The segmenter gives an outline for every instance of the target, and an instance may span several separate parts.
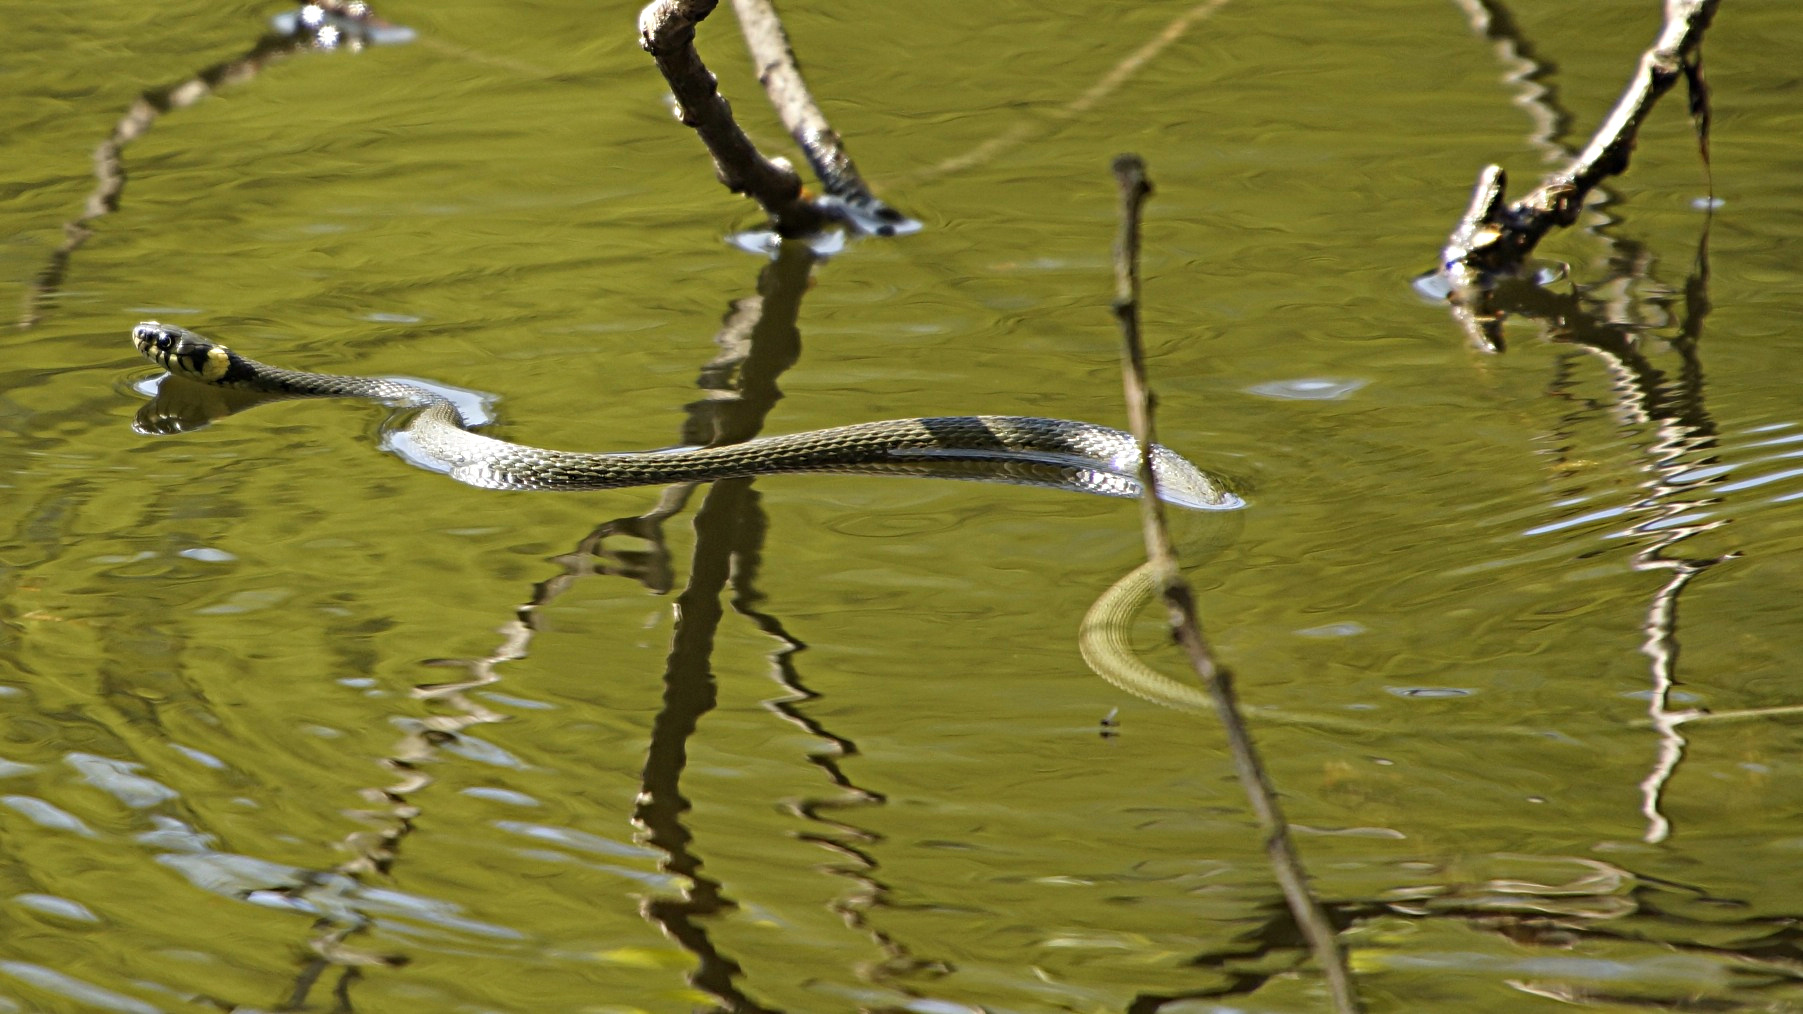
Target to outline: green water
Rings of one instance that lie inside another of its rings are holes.
[[[498,394],[496,434],[545,446],[619,450],[677,443],[725,315],[764,291],[758,359],[723,382],[780,374],[765,433],[919,414],[1036,413],[1121,423],[1109,270],[1115,153],[1139,151],[1158,188],[1146,221],[1145,315],[1165,442],[1249,490],[1240,517],[1184,522],[1207,628],[1248,701],[1365,723],[1368,734],[1257,728],[1319,894],[1340,914],[1361,994],[1374,1011],[1629,1009],[1642,1002],[1798,1007],[1803,716],[1649,727],[1650,694],[1669,676],[1668,711],[1736,712],[1803,705],[1803,508],[1796,310],[1803,297],[1795,39],[1803,14],[1789,4],[1727,4],[1705,47],[1714,94],[1713,215],[1679,92],[1662,103],[1606,205],[1540,251],[1571,266],[1563,304],[1509,321],[1505,355],[1480,353],[1407,282],[1432,262],[1481,165],[1504,162],[1520,187],[1598,121],[1653,31],[1657,5],[1532,3],[1510,10],[1536,74],[1449,3],[1221,4],[1105,96],[1071,105],[1192,5],[839,4],[784,10],[813,87],[875,188],[927,228],[778,272],[721,241],[758,215],[720,188],[635,37],[632,6],[423,4],[382,8],[420,33],[411,45],[291,57],[164,118],[126,150],[127,189],[41,299],[31,291],[93,186],[91,153],[137,96],[247,51],[272,8],[237,3],[36,5],[11,12],[0,76],[0,303],[42,318],[8,334],[0,374],[0,1005],[0,1011],[1293,1011],[1323,1009],[1211,721],[1131,700],[1083,670],[1073,637],[1088,602],[1141,559],[1134,504],[1009,486],[855,477],[770,477],[700,489],[660,527],[605,523],[650,512],[660,490],[540,496],[469,489],[379,451],[380,409],[332,402],[270,404],[172,437],[133,432],[151,369],[128,349],[130,325],[157,316],[294,368],[419,377]],[[726,10],[701,27],[701,48],[761,146],[788,152]],[[1150,658],[1177,672],[1150,617],[1139,634]],[[1573,123],[1536,139],[1550,108]]]

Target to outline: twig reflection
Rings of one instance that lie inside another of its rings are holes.
[[[695,540],[689,577],[674,606],[677,618],[665,669],[663,706],[654,721],[633,820],[644,842],[663,853],[662,870],[682,878],[687,884],[680,898],[646,898],[640,912],[698,960],[689,981],[718,1001],[721,1009],[736,1012],[769,1011],[739,988],[740,965],[713,945],[702,920],[734,905],[719,882],[706,875],[683,818],[691,806],[679,787],[687,762],[687,746],[703,715],[715,708],[716,686],[710,663],[715,635],[723,613],[721,596],[740,561],[762,550],[763,516],[750,478],[714,483],[694,517]],[[722,351],[702,372],[700,382],[709,394],[691,406],[684,439],[708,443],[733,443],[755,436],[780,395],[776,380],[800,355],[800,341],[795,319],[814,257],[802,243],[787,243],[762,274],[759,299],[735,305],[717,339]]]
[[[1575,152],[1565,141],[1574,119],[1560,101],[1556,87],[1550,81],[1554,68],[1540,57],[1532,45],[1521,33],[1519,27],[1506,7],[1497,0],[1453,0],[1467,17],[1473,31],[1493,43],[1498,60],[1509,71],[1505,80],[1515,91],[1514,104],[1526,111],[1535,126],[1526,140],[1531,146],[1540,149],[1548,162],[1557,162],[1571,157]]]
[[[1630,441],[1649,426],[1654,435],[1643,451],[1647,477],[1640,496],[1624,511],[1640,518],[1625,534],[1646,541],[1629,562],[1633,570],[1670,574],[1652,597],[1642,628],[1645,635],[1640,649],[1650,661],[1649,718],[1659,737],[1658,759],[1641,785],[1646,842],[1659,842],[1669,837],[1672,828],[1659,803],[1682,758],[1685,742],[1677,727],[1704,713],[1673,708],[1675,690],[1679,683],[1679,600],[1684,591],[1698,575],[1737,554],[1699,558],[1673,557],[1669,551],[1684,541],[1728,523],[1711,511],[1721,500],[1697,495],[1699,490],[1722,479],[1714,469],[1718,433],[1704,403],[1704,375],[1697,348],[1707,313],[1707,231],[1705,227],[1685,293],[1677,334],[1667,343],[1680,360],[1674,377],[1656,367],[1640,346],[1638,314],[1631,294],[1647,285],[1651,261],[1633,244],[1618,240],[1614,263],[1625,273],[1593,288],[1609,295],[1597,310],[1586,292],[1560,297],[1529,286],[1503,286],[1497,297],[1525,318],[1545,321],[1549,340],[1581,347],[1603,361],[1610,377],[1616,419]]]
[[[1647,298],[1658,319],[1649,323],[1639,297],[1652,276],[1653,256],[1641,245],[1619,237],[1608,239],[1610,278],[1562,297],[1519,278],[1477,288],[1480,273],[1496,268],[1471,249],[1450,248],[1442,276],[1460,275],[1466,288],[1453,293],[1454,313],[1477,343],[1493,352],[1501,349],[1500,319],[1511,311],[1544,323],[1549,340],[1579,346],[1602,360],[1610,376],[1616,417],[1628,440],[1650,426],[1654,435],[1644,452],[1648,476],[1641,495],[1625,512],[1642,517],[1626,534],[1646,540],[1629,563],[1634,570],[1669,574],[1648,605],[1641,651],[1650,660],[1649,719],[1659,738],[1658,758],[1640,786],[1646,842],[1666,841],[1672,829],[1659,801],[1682,760],[1686,742],[1678,726],[1711,716],[1705,711],[1673,708],[1679,679],[1679,600],[1698,575],[1737,554],[1692,559],[1667,555],[1675,545],[1728,522],[1707,512],[1720,502],[1695,493],[1721,476],[1700,470],[1715,464],[1716,428],[1704,405],[1704,373],[1697,349],[1709,310],[1708,224],[1705,220],[1693,266],[1683,290],[1677,332],[1665,342],[1680,360],[1675,378],[1656,368],[1641,347],[1640,333],[1671,319],[1662,297]],[[1566,172],[1573,195],[1558,195],[1574,217],[1585,191],[1626,166],[1626,151],[1640,118],[1679,71],[1690,81],[1700,137],[1705,145],[1707,108],[1697,48],[1716,6],[1707,0],[1669,0],[1661,42],[1643,57],[1640,76],[1580,158],[1560,138],[1571,119],[1541,79],[1551,71],[1537,60],[1501,4],[1492,0],[1457,0],[1478,30],[1497,42],[1515,82],[1526,83],[1518,100],[1534,114],[1536,128],[1529,140],[1551,159],[1572,162]],[[1551,210],[1527,206],[1566,177],[1557,177],[1509,210],[1523,220],[1494,225],[1496,247],[1517,262],[1557,217]],[[1551,393],[1557,394],[1571,381],[1562,364]],[[1469,219],[1462,227],[1469,231],[1489,222]]]
[[[723,616],[722,595],[731,588],[731,605],[784,645],[774,655],[778,682],[790,693],[770,707],[831,745],[827,751],[809,757],[846,796],[798,803],[792,812],[832,827],[831,833],[802,836],[842,854],[859,855],[858,869],[833,868],[830,873],[853,876],[860,888],[835,906],[849,924],[869,931],[886,956],[879,970],[933,968],[933,963],[914,960],[904,945],[865,924],[861,914],[882,899],[887,889],[867,874],[876,863],[850,843],[876,839],[869,832],[819,816],[821,808],[882,802],[881,795],[854,785],[835,758],[856,753],[856,745],[807,717],[797,704],[811,698],[792,662],[803,646],[776,617],[755,608],[761,596],[755,586],[767,524],[749,478],[712,483],[694,518],[696,538],[688,577],[675,603],[677,620],[666,665],[664,703],[654,722],[633,819],[644,843],[662,852],[661,869],[686,883],[680,897],[650,897],[641,904],[641,913],[697,959],[690,983],[714,998],[720,1010],[751,1013],[770,1010],[740,986],[741,966],[710,939],[705,919],[735,905],[720,883],[707,875],[684,819],[690,805],[679,784],[687,765],[687,746],[702,717],[716,705],[711,660],[714,635]],[[684,443],[728,444],[754,437],[781,394],[776,380],[800,355],[800,339],[796,321],[815,257],[804,244],[788,243],[762,272],[757,296],[735,302],[715,340],[720,351],[697,378],[705,396],[690,404],[683,428]],[[601,524],[558,562],[563,572],[535,586],[532,597],[502,629],[506,639],[489,657],[455,663],[470,667],[471,681],[421,689],[422,696],[463,707],[465,689],[496,680],[495,665],[524,657],[534,632],[536,611],[587,574],[605,573],[631,577],[655,592],[668,592],[674,584],[662,524],[685,507],[697,484],[670,486],[653,511]],[[650,548],[636,551],[610,549],[607,541],[620,535],[641,539]]]
[[[640,829],[642,841],[663,853],[662,870],[687,881],[680,898],[648,897],[641,906],[642,914],[698,959],[689,981],[732,1012],[763,1012],[773,1010],[752,1000],[736,983],[742,972],[737,962],[717,950],[701,921],[735,905],[719,883],[702,872],[703,861],[691,848],[692,836],[683,820],[690,806],[679,785],[687,764],[687,746],[702,717],[716,706],[716,686],[710,663],[715,634],[723,612],[720,599],[735,557],[753,528],[745,522],[758,513],[756,494],[747,478],[715,483],[695,516],[696,541],[689,580],[676,602],[677,620],[666,665],[663,704],[654,722],[633,821]]]
[[[241,56],[209,66],[179,83],[149,89],[142,93],[93,153],[95,187],[86,200],[82,214],[64,225],[64,239],[29,288],[19,328],[31,328],[43,318],[46,304],[61,290],[73,255],[93,233],[96,220],[118,210],[127,179],[123,158],[124,148],[150,130],[158,118],[170,111],[194,105],[221,87],[250,80],[271,63],[289,55],[310,49],[345,49],[356,51],[369,44],[411,40],[412,31],[384,22],[361,0],[320,0],[275,18],[270,29]]]
[[[805,647],[775,616],[754,608],[762,597],[756,586],[768,524],[750,478],[715,482],[694,518],[695,541],[689,579],[676,604],[677,621],[666,663],[664,705],[655,719],[634,817],[644,842],[665,853],[663,869],[688,881],[681,898],[647,898],[640,910],[699,960],[690,980],[730,1012],[766,1010],[736,985],[741,967],[710,942],[701,920],[734,904],[718,882],[704,874],[683,819],[690,806],[680,787],[689,739],[715,702],[716,686],[710,663],[714,636],[723,615],[721,596],[730,587],[732,606],[783,645],[773,656],[777,680],[790,695],[769,705],[775,712],[831,746],[808,756],[844,794],[838,799],[803,801],[790,807],[796,815],[828,825],[832,832],[801,837],[855,860],[855,867],[830,867],[828,872],[853,878],[859,889],[833,905],[850,926],[869,932],[886,957],[866,974],[878,980],[896,972],[944,967],[914,958],[906,946],[869,925],[863,914],[885,897],[888,889],[871,875],[877,862],[855,844],[878,840],[874,833],[820,816],[821,809],[881,803],[883,796],[854,784],[836,760],[856,753],[856,744],[827,730],[798,706],[815,695],[803,686],[793,656]],[[780,394],[776,380],[800,355],[800,335],[795,323],[813,256],[802,243],[788,243],[766,273],[757,305],[737,305],[717,340],[723,351],[700,378],[711,395],[691,407],[687,438],[722,443],[755,437]]]
[[[391,784],[364,789],[369,829],[348,835],[341,844],[351,857],[299,890],[356,884],[369,875],[388,875],[421,812],[414,796],[433,782],[423,767],[473,726],[508,720],[470,697],[471,691],[500,681],[498,665],[527,658],[540,610],[589,574],[614,574],[634,579],[655,592],[668,592],[673,581],[661,523],[684,508],[696,484],[669,486],[651,511],[603,523],[578,542],[573,552],[555,558],[563,572],[534,585],[531,595],[499,629],[503,639],[487,656],[427,662],[466,670],[466,679],[416,686],[413,697],[443,709],[441,713],[408,721],[406,735],[380,763],[399,777]],[[735,520],[756,506],[748,479],[717,483],[697,515],[697,547],[689,585],[678,600],[679,619],[665,705],[656,726],[637,818],[652,844],[666,853],[663,869],[686,879],[691,886],[682,901],[649,900],[644,913],[699,959],[692,981],[732,1011],[767,1011],[736,987],[739,965],[715,949],[695,917],[732,906],[715,881],[703,876],[679,817],[688,808],[677,789],[688,735],[713,702],[707,659],[719,613],[719,595],[737,553]],[[683,438],[698,443],[726,442],[754,435],[779,396],[774,380],[800,353],[795,321],[814,257],[802,244],[785,244],[780,257],[762,270],[759,295],[736,303],[715,340],[722,352],[704,368],[699,381],[707,395],[690,405]],[[351,1010],[348,991],[363,966],[404,964],[404,956],[362,953],[346,942],[371,924],[352,903],[336,905],[315,922],[311,958],[298,973],[282,1009],[302,1009],[318,980],[332,968],[342,969],[334,989],[341,1010]],[[188,402],[208,389],[166,382],[140,416],[174,429],[192,428],[248,405]],[[607,540],[621,535],[642,539],[648,550],[609,550]]]
[[[830,905],[848,927],[866,934],[884,955],[883,960],[860,967],[860,974],[869,981],[890,984],[911,995],[918,995],[894,979],[914,975],[940,976],[953,970],[947,962],[915,956],[911,947],[873,923],[868,913],[887,904],[892,889],[875,874],[881,865],[871,850],[884,836],[832,815],[839,811],[885,804],[886,796],[855,783],[841,766],[841,760],[859,753],[854,741],[834,733],[804,711],[802,705],[820,696],[804,684],[794,659],[807,646],[789,633],[779,619],[754,607],[762,598],[755,585],[760,557],[754,552],[740,556],[731,579],[733,608],[785,646],[772,654],[773,678],[788,694],[765,702],[765,706],[812,738],[827,744],[826,749],[809,753],[806,760],[822,770],[839,793],[835,797],[795,799],[786,805],[788,812],[823,826],[824,831],[798,833],[798,838],[831,852],[838,861],[821,866],[822,872],[851,881],[853,887]]]

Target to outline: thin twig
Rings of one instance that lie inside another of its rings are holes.
[[[763,207],[777,233],[788,238],[818,233],[838,217],[804,195],[800,177],[786,160],[765,157],[733,119],[730,104],[719,93],[716,79],[702,61],[693,44],[697,25],[716,9],[717,0],[655,0],[643,9],[639,18],[640,44],[653,58],[672,90],[679,120],[696,131],[712,156],[719,181],[733,192],[749,196]]]
[[[732,0],[734,10],[757,68],[759,80],[790,135],[801,148],[826,192],[828,201],[848,225],[866,234],[887,236],[919,230],[919,224],[875,197],[807,88],[782,21],[770,0]]]
[[[1330,922],[1309,889],[1307,875],[1291,843],[1277,797],[1239,711],[1229,671],[1216,662],[1202,634],[1191,587],[1180,573],[1157,491],[1152,463],[1154,398],[1148,386],[1138,322],[1139,290],[1138,260],[1140,209],[1151,190],[1141,158],[1122,154],[1112,165],[1121,193],[1121,227],[1115,254],[1117,295],[1112,307],[1122,330],[1124,363],[1123,378],[1130,426],[1139,443],[1142,518],[1147,554],[1156,570],[1175,639],[1184,650],[1222,722],[1236,772],[1265,836],[1266,851],[1291,913],[1302,930],[1325,977],[1337,1012],[1352,1012],[1360,1009],[1346,962]]]
[[[1474,341],[1485,348],[1499,348],[1495,314],[1483,294],[1494,277],[1516,270],[1548,231],[1575,223],[1589,194],[1606,179],[1626,171],[1640,127],[1660,97],[1681,78],[1688,81],[1701,150],[1707,162],[1707,100],[1702,78],[1700,45],[1720,0],[1665,0],[1665,23],[1657,39],[1641,56],[1637,71],[1612,111],[1583,151],[1521,199],[1505,204],[1507,177],[1501,166],[1489,165],[1482,171],[1467,210],[1448,238],[1436,271]]]

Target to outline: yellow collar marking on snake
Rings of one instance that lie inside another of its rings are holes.
[[[223,378],[230,366],[230,354],[224,346],[215,345],[209,348],[206,353],[205,360],[200,369],[202,378],[208,381],[217,381]]]

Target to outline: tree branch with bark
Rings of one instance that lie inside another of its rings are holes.
[[[918,230],[919,225],[875,198],[807,90],[777,13],[765,0],[735,0],[747,40],[772,103],[819,176],[827,194],[821,199],[806,194],[799,174],[786,159],[763,155],[736,122],[729,103],[719,92],[717,78],[708,70],[695,46],[696,27],[717,8],[717,0],[656,0],[643,9],[639,18],[640,44],[652,57],[672,90],[679,120],[696,131],[712,157],[719,181],[733,192],[749,196],[763,207],[778,235],[791,239],[817,234],[838,223],[868,234],[891,235]]]
[[[1691,114],[1696,121],[1701,151],[1707,164],[1708,104],[1700,46],[1720,0],[1666,0],[1664,25],[1657,39],[1642,55],[1630,83],[1588,145],[1562,169],[1546,177],[1533,191],[1513,202],[1506,202],[1507,173],[1494,163],[1481,172],[1468,209],[1450,234],[1433,275],[1476,345],[1493,351],[1500,348],[1500,320],[1486,293],[1496,277],[1515,272],[1549,230],[1574,224],[1591,192],[1610,177],[1626,172],[1639,130],[1657,102],[1682,77],[1689,87]]]

